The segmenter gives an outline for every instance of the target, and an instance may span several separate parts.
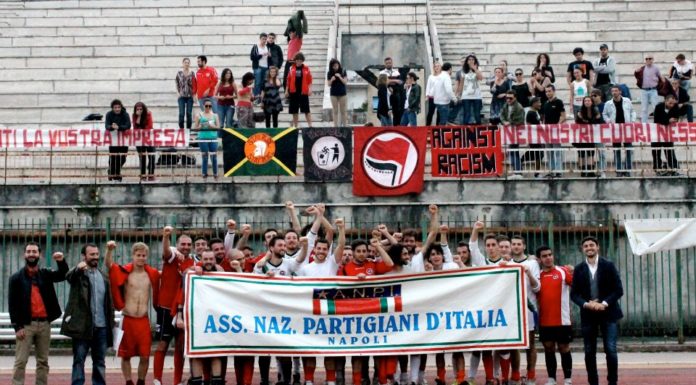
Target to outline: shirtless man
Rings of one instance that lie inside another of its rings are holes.
[[[153,305],[156,305],[159,282],[159,272],[155,269],[146,264],[149,252],[148,246],[140,242],[133,244],[131,252],[133,262],[123,266],[119,265],[113,261],[113,252],[116,247],[116,242],[108,241],[104,263],[109,272],[114,307],[122,312],[122,324],[123,336],[117,354],[121,359],[121,370],[127,385],[134,385],[132,377],[131,357],[138,356],[139,362],[137,373],[137,385],[144,385],[148,369],[151,344],[150,322],[148,316],[148,308],[150,301],[150,292],[153,291]]]

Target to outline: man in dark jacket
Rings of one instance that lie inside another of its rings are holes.
[[[9,281],[8,298],[9,312],[12,325],[16,333],[16,349],[12,385],[24,385],[25,371],[26,366],[33,344],[36,352],[36,385],[46,385],[49,371],[48,359],[51,331],[50,323],[61,316],[61,310],[53,284],[64,280],[68,267],[62,253],[57,252],[52,255],[57,264],[58,270],[37,267],[41,257],[41,248],[36,242],[29,242],[25,247],[24,254],[25,266],[11,276]]]
[[[270,56],[269,57],[269,66],[275,66],[279,70],[281,69],[284,61],[282,48],[276,44],[276,37],[275,33],[269,33],[268,36],[266,45],[268,48]]]
[[[131,118],[120,100],[114,99],[111,103],[111,110],[106,114],[105,121],[105,127],[107,131],[125,131],[131,129]],[[127,158],[128,146],[109,146],[109,170],[108,181],[122,181],[121,169]],[[116,136],[113,137],[115,143]]]
[[[582,333],[584,342],[585,362],[589,385],[598,385],[598,378],[596,358],[596,350],[598,331],[601,330],[607,365],[607,379],[609,385],[616,385],[618,381],[618,355],[616,346],[618,331],[617,321],[624,317],[618,302],[623,295],[623,289],[620,276],[614,264],[607,259],[599,257],[600,250],[598,240],[591,236],[582,239],[581,248],[587,259],[574,267],[571,300],[580,307]]]
[[[417,116],[420,112],[421,104],[421,87],[417,82],[419,78],[414,72],[408,72],[405,90],[406,100],[404,105],[405,109],[401,120],[400,125],[405,126],[417,126]]]
[[[92,385],[105,385],[105,356],[107,348],[113,344],[113,338],[114,310],[111,298],[108,271],[103,271],[98,268],[100,255],[98,247],[94,244],[88,243],[82,247],[81,253],[83,260],[66,274],[66,278],[70,285],[70,293],[61,328],[61,333],[73,339],[73,356],[72,385],[85,384],[84,365],[87,354],[90,350],[93,363],[92,378]]]

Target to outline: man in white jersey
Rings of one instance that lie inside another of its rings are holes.
[[[528,331],[530,344],[530,348],[525,350],[527,365],[527,375],[525,380],[527,385],[535,385],[536,376],[535,369],[537,358],[537,352],[535,344],[535,330],[537,325],[538,311],[537,293],[532,289],[531,280],[526,280],[526,289],[528,301]],[[540,273],[540,269],[539,262],[534,255],[525,255],[526,243],[524,238],[520,234],[516,234],[511,237],[511,252],[514,263],[522,264],[528,267],[534,277],[539,281]]]

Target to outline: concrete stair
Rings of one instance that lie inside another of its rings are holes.
[[[696,41],[692,19],[696,16],[696,1],[582,0],[471,0],[463,1],[441,0],[430,0],[432,8],[432,20],[436,23],[444,61],[450,61],[458,70],[461,57],[474,51],[483,67],[484,73],[487,77],[502,59],[508,60],[510,72],[519,67],[523,69],[526,77],[530,76],[537,54],[544,52],[549,54],[557,79],[558,98],[568,103],[568,85],[564,78],[568,63],[574,60],[572,50],[576,47],[584,47],[586,59],[591,60],[599,56],[599,44],[606,43],[616,60],[618,81],[631,87],[632,99],[639,103],[640,93],[636,87],[633,71],[643,63],[646,52],[654,54],[656,63],[664,74],[668,72],[677,54],[682,53],[693,62],[696,55]],[[491,100],[489,96],[484,98],[485,105]]]
[[[302,50],[315,78],[311,103],[315,120],[321,117],[324,78],[329,30],[334,18],[334,0],[273,0],[273,5],[261,0],[226,1],[222,0],[129,0],[125,1],[64,1],[0,2],[0,124],[13,127],[44,127],[73,124],[92,112],[105,113],[112,98],[120,98],[130,112],[135,101],[144,101],[152,111],[157,125],[176,125],[178,113],[174,80],[183,57],[195,58],[199,54],[207,55],[209,64],[221,72],[223,68],[231,68],[238,83],[244,73],[251,70],[249,51],[261,32],[276,32],[280,46],[287,52],[286,39],[282,36],[289,16],[298,9],[304,9],[309,22],[309,34],[305,36]],[[289,123],[290,117],[287,111],[281,115],[281,124]]]

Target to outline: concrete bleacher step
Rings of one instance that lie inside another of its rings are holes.
[[[159,116],[175,122],[177,114],[176,98],[173,80],[183,57],[194,57],[206,53],[210,65],[219,70],[231,67],[238,82],[245,72],[251,71],[249,52],[260,32],[276,32],[279,45],[286,51],[286,39],[282,35],[288,18],[296,9],[303,9],[309,21],[309,34],[305,36],[302,50],[315,77],[310,103],[314,111],[321,112],[329,29],[333,23],[334,2],[326,0],[300,1],[275,0],[271,3],[258,0],[229,1],[215,0],[189,1],[128,0],[124,1],[66,1],[0,2],[0,48],[3,53],[0,63],[0,123],[5,124],[62,123],[73,122],[90,112],[105,112],[112,98],[120,98],[129,107],[141,99]],[[206,15],[201,9],[208,9],[210,15]]]

